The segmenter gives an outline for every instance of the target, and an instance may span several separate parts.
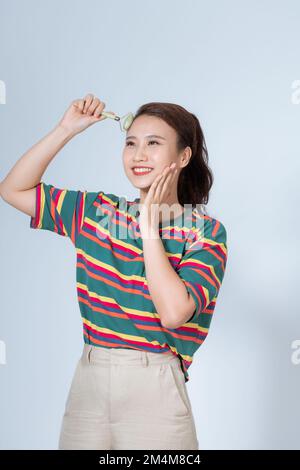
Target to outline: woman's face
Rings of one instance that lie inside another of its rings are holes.
[[[154,116],[142,115],[135,119],[126,134],[123,153],[123,163],[126,175],[130,181],[136,188],[145,190],[150,187],[155,178],[163,171],[165,167],[174,161],[179,168],[179,158],[176,147],[176,131],[163,120]],[[133,167],[148,167],[152,169],[144,174],[134,173]]]

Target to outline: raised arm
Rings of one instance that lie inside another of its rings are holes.
[[[4,201],[21,211],[33,217],[35,214],[35,196],[36,186],[40,181],[46,169],[52,160],[68,141],[94,123],[107,118],[101,114],[106,105],[91,94],[87,94],[83,99],[74,100],[66,111],[59,123],[45,136],[28,150],[15,164],[4,179],[0,183],[0,195]]]

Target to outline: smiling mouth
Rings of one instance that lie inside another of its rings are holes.
[[[132,168],[133,174],[138,176],[145,175],[152,172],[150,171],[153,171],[153,168]]]

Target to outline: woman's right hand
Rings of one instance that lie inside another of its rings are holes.
[[[106,116],[102,116],[101,114],[105,107],[105,103],[100,101],[97,97],[89,93],[82,99],[74,100],[64,114],[58,125],[68,130],[72,135],[76,135],[84,130],[88,127],[95,123],[103,120],[107,118]],[[115,115],[116,114],[110,111],[110,113]]]

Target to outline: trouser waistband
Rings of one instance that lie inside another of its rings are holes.
[[[108,348],[100,347],[84,343],[82,355],[82,358],[85,362],[94,363],[129,364],[141,364],[146,367],[150,364],[160,364],[180,361],[179,357],[170,350],[166,352],[162,352],[157,353],[141,350],[122,348]]]

